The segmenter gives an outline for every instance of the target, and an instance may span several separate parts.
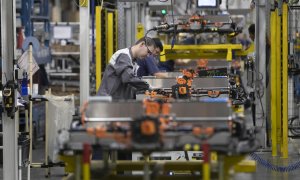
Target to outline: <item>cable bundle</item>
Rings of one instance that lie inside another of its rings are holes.
[[[282,166],[274,165],[268,161],[262,158],[256,154],[251,152],[250,157],[264,167],[270,170],[278,172],[283,172],[281,173],[287,172],[296,171],[294,170],[300,169],[300,161],[298,161],[294,163],[287,166]]]

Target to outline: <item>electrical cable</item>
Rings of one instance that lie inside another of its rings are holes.
[[[86,3],[86,0],[84,0],[80,5],[80,1],[78,4],[76,1],[77,0],[73,0],[74,4],[78,7],[79,7]]]
[[[260,78],[259,76],[255,81],[255,93],[257,98],[259,99],[260,105],[262,109],[262,113],[261,117],[256,118],[258,119],[262,119],[263,120],[262,123],[261,127],[265,126],[264,125],[265,119],[265,113],[264,108],[262,102],[262,98],[264,95],[264,91],[263,82],[262,82],[264,78],[262,73],[256,70],[256,68],[254,68],[255,73],[259,74]]]
[[[106,4],[114,6],[117,4],[109,2],[104,2]],[[102,0],[102,2],[103,4],[103,0]]]
[[[300,134],[300,130],[298,129],[294,129],[293,126],[298,126],[296,127],[300,126],[299,118],[298,116],[294,116],[294,117],[288,119],[289,125],[291,128],[289,128],[290,131],[292,135],[297,136],[299,136]],[[298,123],[297,121],[295,125],[294,121],[296,120],[298,120]]]
[[[91,25],[92,23],[92,48],[93,46],[92,51],[92,64],[95,64],[95,57],[96,59],[95,54],[95,0],[92,0],[91,3],[91,14],[92,20]]]
[[[176,52],[172,51],[176,41],[176,34],[177,26],[175,26],[174,29],[174,33],[173,38],[171,42],[171,51],[167,53],[161,54],[159,55],[161,56],[165,56],[167,54],[176,54],[174,53]],[[172,10],[171,11],[172,17],[172,21],[173,25],[175,24],[174,21],[174,5],[173,0],[171,0],[171,6]],[[155,30],[153,29],[151,29],[147,31],[144,37],[145,39],[145,41],[146,41],[148,33],[151,31]],[[159,2],[166,2],[169,0],[159,0]],[[147,42],[145,42],[146,47],[147,47],[148,50]]]
[[[174,31],[173,38],[171,44],[171,50],[172,50],[175,44],[176,38],[176,34],[177,26],[174,27]],[[172,23],[175,24],[174,19],[174,5],[173,0],[171,0],[171,10],[172,8],[171,12],[172,18]]]
[[[173,51],[173,47],[171,45],[171,51],[167,53],[161,54],[158,56],[164,56],[168,54],[174,54],[177,52]],[[147,36],[149,32],[154,31],[154,29],[151,29],[147,31],[144,37],[146,41],[146,38],[149,38]],[[145,44],[148,49],[147,43],[145,43]]]
[[[263,79],[263,74],[255,69],[254,69],[256,73],[257,73],[262,77],[255,80],[255,87],[256,97],[259,99],[261,108],[262,108],[262,113],[261,117],[256,118],[258,119],[262,119],[263,120],[262,123],[261,127],[263,127],[265,119],[265,113],[264,108],[262,102],[262,97],[264,96],[264,92],[263,81],[262,83]]]
[[[79,6],[81,5],[77,4],[76,0],[73,0],[73,2],[77,7],[81,7]]]
[[[283,172],[281,173],[296,171],[294,170],[300,169],[300,161],[298,161],[292,164],[285,166],[281,166],[275,165],[268,161],[262,158],[258,155],[254,153],[252,153],[248,155],[250,156],[250,157],[264,167],[270,170],[278,172]]]

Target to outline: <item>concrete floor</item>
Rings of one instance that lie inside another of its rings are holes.
[[[48,178],[45,177],[45,169],[39,168],[32,168],[31,171],[31,180],[41,180],[45,179],[52,180],[61,180],[64,176],[64,168],[60,167],[54,167],[56,168],[51,168],[51,176]],[[44,162],[44,142],[40,141],[39,142],[36,146],[36,148],[37,149],[33,150],[33,162],[38,163]],[[22,179],[25,180],[27,179],[27,168],[22,168]],[[0,180],[4,179],[3,178],[3,169],[1,164],[0,171]]]
[[[275,172],[267,169],[261,165],[257,163],[257,172],[250,174],[244,173],[240,173],[233,175],[233,180],[300,180],[300,169],[289,173],[285,173]],[[297,150],[294,145],[290,144],[289,147],[289,158],[286,160],[279,158],[271,158],[271,152],[257,152],[258,155],[264,159],[275,164],[282,166],[286,164],[291,164],[300,161],[300,157]],[[51,176],[48,178],[45,177],[45,169],[37,168],[31,169],[31,180],[40,180],[44,179],[55,180],[60,180],[64,177],[64,169],[61,167],[57,167],[55,168],[51,168]],[[33,158],[34,162],[44,162],[44,143],[40,141],[36,148],[33,152]],[[23,179],[27,179],[27,169],[23,169]],[[3,171],[1,166],[0,169],[0,179],[3,179]]]

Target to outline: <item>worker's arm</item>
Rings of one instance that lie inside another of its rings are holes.
[[[163,72],[159,72],[152,74],[158,78],[164,78],[168,77],[167,73]]]
[[[149,73],[149,75],[152,75],[157,77],[158,78],[163,78],[167,77],[167,73],[160,72],[156,63],[155,62],[155,57],[151,56],[147,56],[149,57],[145,58],[146,66],[147,70]]]

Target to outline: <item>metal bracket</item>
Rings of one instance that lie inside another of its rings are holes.
[[[278,12],[278,16],[281,16],[282,14],[282,12],[283,0],[278,0],[277,3]]]

